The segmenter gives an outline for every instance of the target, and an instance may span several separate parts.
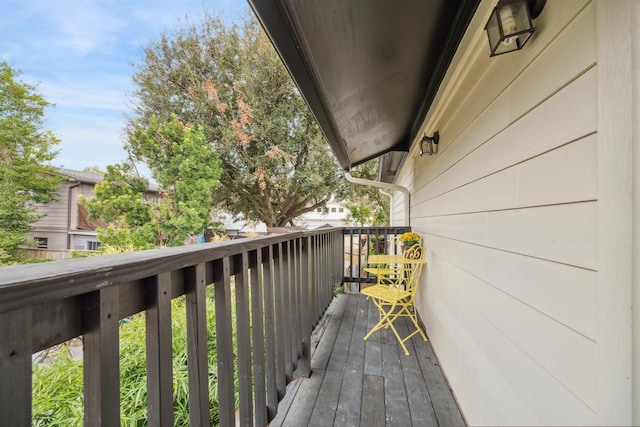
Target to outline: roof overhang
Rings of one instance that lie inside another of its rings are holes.
[[[385,159],[387,174],[400,165],[416,137],[461,39],[480,1],[470,0],[249,0],[250,4],[311,109],[328,140],[339,163],[345,170],[386,153]]]

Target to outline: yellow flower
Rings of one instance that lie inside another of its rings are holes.
[[[397,239],[405,246],[411,246],[419,243],[421,238],[419,234],[415,232],[405,232]]]

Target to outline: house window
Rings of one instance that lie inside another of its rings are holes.
[[[34,241],[36,242],[36,246],[37,248],[46,249],[48,248],[48,238],[42,237],[34,237]]]
[[[344,208],[341,207],[338,209],[339,213],[343,213],[344,212]]]
[[[334,206],[332,209],[331,207],[331,212],[334,213],[336,212],[336,208]]]
[[[100,246],[101,246],[101,242],[97,241],[87,241],[87,245],[86,246],[87,250],[92,251],[97,251]]]

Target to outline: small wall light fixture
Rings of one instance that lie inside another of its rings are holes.
[[[437,153],[438,149],[439,138],[439,134],[437,131],[430,137],[424,135],[419,145],[419,154],[421,157],[425,155],[433,155]]]
[[[524,46],[536,29],[533,25],[532,20],[540,14],[547,0],[499,0],[490,17],[485,27],[489,41],[491,53],[491,57],[514,51],[519,50]]]

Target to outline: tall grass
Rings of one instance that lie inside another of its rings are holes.
[[[62,351],[51,366],[34,366],[33,379],[33,426],[81,426],[83,422],[83,398],[82,361],[73,360],[68,351]],[[131,317],[127,323],[120,326],[120,379],[121,401],[121,426],[147,426],[147,389],[146,366],[145,325],[144,312]],[[181,297],[172,301],[173,367],[173,385],[175,426],[189,425],[188,398],[188,381],[185,300]],[[217,357],[215,339],[215,317],[212,302],[209,298],[207,312],[210,412],[212,423],[218,426],[217,363]]]

